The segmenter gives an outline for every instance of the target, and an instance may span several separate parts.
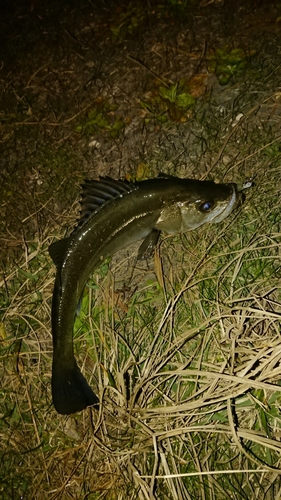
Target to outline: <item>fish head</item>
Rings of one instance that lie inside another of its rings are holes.
[[[230,184],[214,184],[214,189],[212,190],[206,189],[206,191],[202,190],[202,194],[195,199],[197,200],[178,202],[182,223],[181,231],[188,231],[196,228],[206,223],[218,223],[225,219],[229,214],[243,202],[243,194],[238,191],[236,184],[232,183]]]
[[[225,219],[229,214],[243,202],[244,196],[238,189],[236,184],[232,183],[228,184],[219,184],[209,181],[190,181],[185,192],[181,191],[176,202],[164,208],[157,222],[157,228],[172,234],[189,231],[197,228],[206,223],[218,223]]]

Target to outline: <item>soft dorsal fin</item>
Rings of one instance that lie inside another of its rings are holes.
[[[69,237],[60,240],[52,243],[49,247],[48,250],[51,257],[56,267],[60,268],[62,265],[64,261],[67,250],[69,245],[70,239]]]
[[[83,225],[90,215],[100,209],[105,204],[120,196],[127,194],[137,189],[138,185],[127,181],[110,179],[110,177],[102,177],[98,180],[86,180],[82,186],[81,201],[81,215],[78,224],[74,230],[74,232]]]
[[[169,174],[168,174],[161,172],[158,174],[158,178],[167,179],[177,179],[177,180],[180,178]]]

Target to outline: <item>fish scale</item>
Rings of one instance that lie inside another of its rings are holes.
[[[52,326],[53,348],[52,381],[52,395],[55,408],[61,414],[71,414],[82,410],[89,406],[98,407],[99,400],[80,371],[75,359],[73,349],[73,330],[77,307],[83,290],[90,275],[105,259],[133,242],[144,239],[138,257],[148,254],[156,243],[161,230],[173,235],[181,231],[189,231],[207,223],[219,222],[229,215],[242,201],[243,197],[236,184],[217,184],[211,181],[202,181],[166,176],[162,174],[161,177],[134,183],[121,180],[117,181],[108,177],[97,180],[87,180],[82,187],[81,217],[71,235],[50,245],[49,252],[57,268],[52,303]]]

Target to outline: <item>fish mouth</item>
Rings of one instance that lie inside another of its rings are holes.
[[[245,197],[243,193],[237,189],[237,184],[232,183],[227,185],[232,188],[232,194],[229,202],[225,209],[210,222],[214,223],[218,223],[225,219],[232,211],[240,206],[243,202]]]

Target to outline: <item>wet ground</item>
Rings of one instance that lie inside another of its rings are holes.
[[[151,177],[163,172],[184,176],[203,177],[242,182],[257,175],[255,159],[251,155],[263,145],[275,140],[280,131],[279,87],[280,83],[280,7],[269,1],[204,1],[192,2],[171,0],[146,2],[87,1],[41,2],[26,1],[2,2],[2,15],[0,21],[1,101],[1,256],[5,262],[22,253],[28,240],[34,238],[44,239],[56,228],[61,233],[63,227],[71,226],[77,212],[73,211],[73,218],[69,217],[69,205],[79,197],[79,186],[84,178],[102,175],[136,178]]]

